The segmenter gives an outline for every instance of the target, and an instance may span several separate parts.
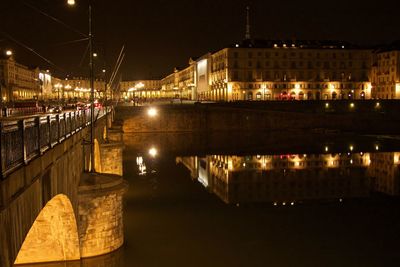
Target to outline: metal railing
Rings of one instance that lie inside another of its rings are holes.
[[[2,179],[19,167],[29,162],[35,158],[43,154],[44,152],[58,144],[84,128],[90,125],[91,113],[90,109],[74,111],[57,114],[40,115],[32,117],[15,120],[4,120],[0,121],[0,134],[1,138],[0,147],[1,152],[0,179]],[[106,114],[105,109],[95,109],[95,118],[100,118]],[[112,112],[109,108],[107,112]]]

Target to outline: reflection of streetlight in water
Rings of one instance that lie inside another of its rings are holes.
[[[157,109],[153,108],[149,108],[147,112],[147,114],[151,117],[155,117],[157,114]]]
[[[136,163],[139,171],[139,175],[144,175],[156,173],[156,171],[154,167],[154,160],[156,157],[158,153],[158,151],[155,147],[151,147],[148,151],[148,153],[150,156],[147,161],[148,162],[145,162],[145,158],[139,155],[136,158]],[[147,170],[151,170],[150,171],[148,174]],[[149,167],[146,166],[148,163]]]
[[[146,173],[146,166],[144,162],[142,157],[140,156],[139,155],[136,159],[136,161],[139,171],[139,175],[145,175]]]
[[[142,155],[137,155],[136,160],[138,174],[143,180],[147,181],[147,182],[151,189],[151,196],[152,198],[156,196],[156,192],[158,188],[158,180],[156,168],[156,163],[158,152],[158,150],[154,147],[150,147],[147,152],[149,154]]]
[[[148,162],[148,169],[149,171],[147,175],[145,176],[149,178],[149,183],[152,189],[152,197],[155,197],[155,193],[158,188],[158,178],[156,174],[157,173],[156,168],[156,159],[158,154],[158,150],[154,147],[151,147],[148,151],[149,157],[150,155]]]
[[[153,147],[149,149],[149,152],[148,152],[151,157],[154,158],[157,156],[158,152],[156,148]]]

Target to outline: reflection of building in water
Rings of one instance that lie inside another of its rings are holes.
[[[196,157],[178,157],[176,160],[177,163],[181,163],[190,171],[190,175],[192,179],[196,179],[206,187],[210,186],[208,177],[210,176],[208,175],[209,169],[209,164],[208,157],[200,157],[194,156]]]
[[[190,172],[191,178],[196,179],[198,178],[198,157],[196,156],[194,157],[179,157],[176,159],[176,163],[182,163]]]
[[[371,154],[371,162],[370,167],[368,171],[368,175],[374,179],[374,190],[380,192],[385,193],[391,195],[397,195],[400,193],[399,178],[400,173],[399,172],[400,156],[400,152],[388,152],[386,153],[377,153]]]
[[[289,204],[296,201],[319,199],[336,199],[352,197],[363,197],[368,195],[370,191],[370,182],[366,175],[366,170],[370,163],[370,154],[353,153],[351,154],[292,155],[262,156],[208,156],[204,158],[180,158],[177,162],[182,162],[190,169],[193,178],[197,176],[199,180],[225,202],[229,203],[252,202],[273,202]]]

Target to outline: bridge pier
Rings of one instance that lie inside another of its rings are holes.
[[[122,125],[118,125],[116,126],[112,126],[112,127],[108,129],[108,140],[112,142],[123,142],[123,134]]]
[[[124,238],[123,233],[123,195],[127,189],[127,184],[123,179],[122,154],[124,146],[120,141],[116,142],[106,138],[95,139],[95,173],[83,173],[81,177],[78,192],[79,207],[78,208],[79,217],[78,226],[80,245],[81,258],[85,258],[102,255],[116,250],[122,246]],[[115,140],[114,136],[123,133],[116,131],[112,131],[112,140]]]
[[[122,246],[124,238],[123,233],[122,203],[123,195],[126,190],[127,185],[121,176],[108,174],[90,173],[84,173],[81,179],[78,196],[79,202],[79,217],[78,228],[80,244],[80,254],[82,258],[96,256],[111,252]]]
[[[108,143],[104,143],[99,145],[99,151],[100,155],[99,166],[96,166],[96,172],[103,173],[113,174],[122,176],[123,174],[122,154],[124,146],[123,143],[110,142]]]

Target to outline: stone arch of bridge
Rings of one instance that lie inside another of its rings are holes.
[[[72,205],[68,197],[63,194],[58,194],[49,201],[41,211],[34,222],[25,239],[15,261],[15,264],[35,263],[76,260],[80,258],[80,250],[77,223]]]

